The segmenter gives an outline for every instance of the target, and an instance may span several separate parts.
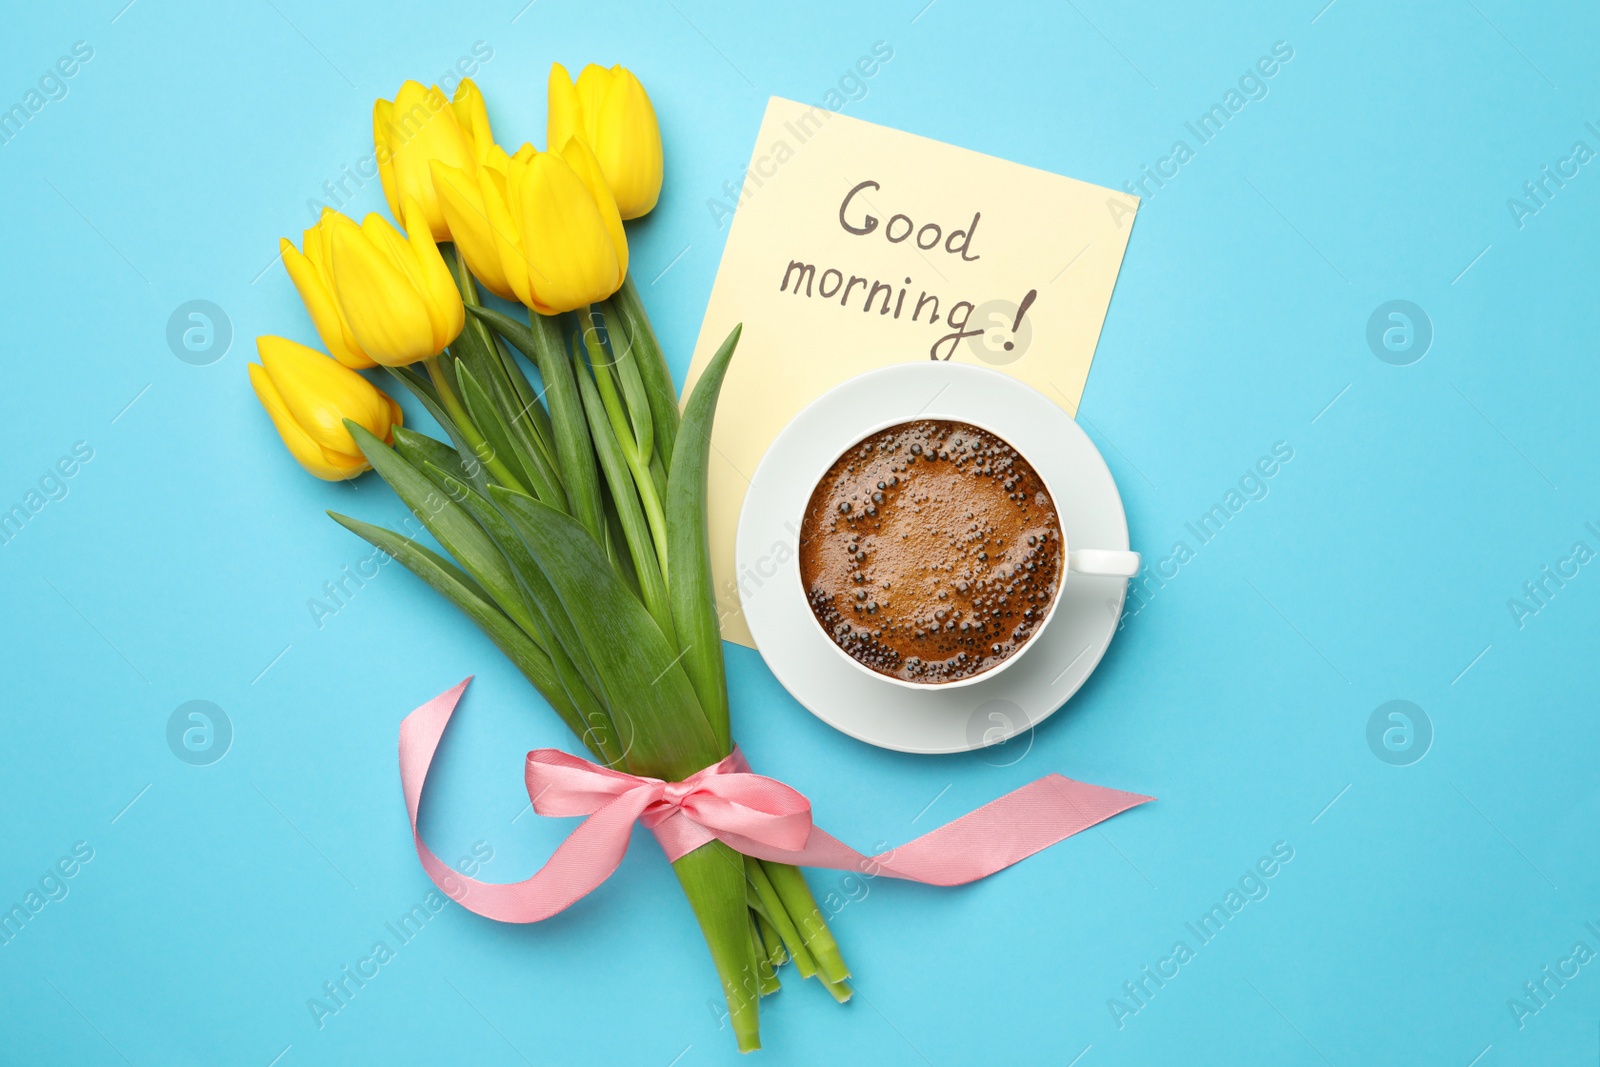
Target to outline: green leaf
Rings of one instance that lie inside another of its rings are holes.
[[[492,350],[499,362],[514,399],[508,408],[513,426],[524,419],[529,423],[531,435],[543,458],[547,467],[553,471],[557,468],[557,461],[549,443],[553,440],[553,430],[548,413],[521,366],[504,343],[497,336],[491,335]]]
[[[641,463],[647,465],[654,453],[653,418],[634,346],[625,331],[608,319],[607,338],[617,378],[626,403],[628,416]],[[613,324],[619,327],[614,335],[611,331]]]
[[[552,585],[594,663],[604,700],[622,733],[633,738],[626,760],[629,771],[678,782],[725,756],[711,730],[673,648],[639,600],[623,584],[607,562],[603,550],[574,519],[527,496],[494,486],[491,495],[522,535]]]
[[[516,363],[504,357],[499,343],[484,321],[476,316],[468,316],[465,327],[450,349],[459,359],[458,381],[469,413],[495,448],[515,454],[518,468],[541,500],[566,510],[568,504],[543,434],[549,420]],[[457,266],[457,280],[466,305],[477,306],[476,286],[464,266]],[[475,380],[470,386],[465,379],[468,374]]]
[[[414,430],[401,427],[394,427],[394,449],[411,465],[421,471],[425,463],[431,463],[448,473],[454,479],[464,479],[480,493],[487,491],[482,464],[474,460],[463,460],[458,451],[445,443]]]
[[[607,538],[603,546],[607,557],[614,569],[635,596],[642,598],[642,592],[636,570],[627,551],[618,547],[627,544],[616,505],[609,488],[605,487],[603,495],[603,506]]]
[[[466,320],[462,331],[450,347],[462,346],[464,357],[481,370],[482,360],[492,353],[492,338],[486,325],[480,320],[469,316]],[[464,305],[477,306],[481,305],[476,283],[463,258],[452,250],[444,252]]]
[[[666,585],[652,538],[629,467],[617,441],[595,384],[586,371],[578,367],[575,374],[589,420],[591,433],[639,583],[644,604],[664,634],[672,641],[674,630]]]
[[[606,304],[607,308],[614,311],[633,350],[651,412],[657,452],[666,460],[673,455],[680,422],[678,395],[660,346],[630,274],[619,290]]]
[[[491,365],[500,367],[501,373],[496,376],[496,402],[517,447],[525,467],[536,482],[548,487],[550,495],[548,502],[564,511],[569,511],[570,507],[557,465],[548,443],[549,420],[543,404],[531,394],[524,400],[519,390],[529,387],[520,369],[507,357],[506,364],[497,360]],[[507,362],[523,385],[515,386],[508,380],[511,372],[506,370]],[[497,353],[499,349],[499,340],[492,340]]]
[[[504,556],[474,519],[455,501],[439,489],[420,471],[364,428],[350,420],[344,422],[366,458],[412,512],[467,572],[482,586],[505,613],[531,637],[540,629],[520,591],[515,574]]]
[[[670,455],[664,457],[658,453],[652,457],[649,468],[649,472],[658,500],[665,501],[667,486],[667,473],[665,461],[670,459]]]
[[[467,312],[481,319],[534,362],[545,384],[561,477],[574,516],[598,543],[605,538],[595,455],[581,401],[558,321],[531,312],[528,326],[492,309],[469,305]]]
[[[593,374],[592,379],[584,372],[581,357],[574,356],[575,373],[581,382],[593,383],[617,449],[632,475],[634,486],[654,543],[656,561],[664,581],[668,578],[666,517],[647,463],[643,458],[624,401],[619,395],[608,350],[601,340],[601,331],[593,325],[584,329],[578,347],[586,349]],[[592,424],[591,431],[597,440],[601,431]]]
[[[550,657],[542,650],[488,598],[487,594],[463,572],[428,548],[397,533],[330,511],[331,518],[396,559],[461,610],[495,643],[542,694],[569,727],[582,737],[584,724],[561,683]]]
[[[503,553],[521,582],[521,589],[531,611],[540,619],[539,643],[546,650],[567,693],[587,726],[578,736],[609,765],[617,765],[624,749],[608,710],[600,700],[598,678],[593,665],[554,589],[513,525],[489,501],[435,465],[425,464],[422,471],[473,517]]]
[[[529,462],[533,457],[512,432],[503,418],[504,408],[496,404],[484,387],[464,361],[458,361],[455,368],[462,399],[471,418],[490,445],[520,479],[543,501],[564,510],[566,497],[547,479],[545,470],[536,462]]]
[[[638,458],[640,451],[628,410],[618,391],[615,366],[612,353],[600,339],[601,332],[595,325],[584,328],[581,347],[587,351],[590,367],[593,372],[593,381],[603,402],[603,408],[622,452],[632,462]],[[575,355],[575,367],[582,363]]]
[[[522,586],[522,592],[530,610],[537,616],[541,643],[548,649],[551,644],[559,644],[578,667],[589,685],[598,691],[598,677],[566,612],[544,572],[513,523],[486,498],[463,484],[448,472],[432,464],[425,464],[422,471],[456,502],[474,519],[505,557]]]
[[[413,366],[393,367],[387,365],[384,369],[404,384],[426,404],[431,412],[438,408],[438,397],[430,381]]]
[[[443,407],[431,382],[411,368],[385,367],[388,371],[410,389],[450,438],[459,456],[463,470],[471,472],[469,476],[474,485],[486,489],[487,478],[482,457],[461,432],[455,421]]]
[[[704,370],[689,401],[676,440],[668,475],[666,514],[668,537],[669,595],[680,648],[684,650],[682,664],[724,752],[731,747],[729,708],[719,621],[711,570],[708,535],[707,498],[710,436],[720,389],[743,327],[737,324]]]
[[[477,457],[487,469],[489,480],[526,492],[526,475],[509,449],[489,442],[461,399],[458,371],[468,369],[460,355],[469,345],[458,344],[436,357],[425,361],[440,402],[473,456]]]

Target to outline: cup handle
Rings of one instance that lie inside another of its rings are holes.
[[[1141,561],[1140,554],[1132,551],[1075,549],[1068,552],[1068,568],[1070,572],[1087,575],[1122,577],[1133,577],[1138,573]]]

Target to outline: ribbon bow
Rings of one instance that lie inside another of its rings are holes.
[[[671,861],[717,838],[744,855],[788,864],[848,870],[943,886],[959,885],[988,876],[1078,832],[1154,798],[1078,782],[1052,772],[906,844],[874,856],[860,854],[815,826],[807,797],[783,783],[751,772],[739,750],[677,783],[613,770],[552,748],[529,752],[524,776],[535,812],[552,817],[587,816],[535,875],[519,883],[488,883],[465,877],[445,864],[422,842],[417,826],[422,790],[436,749],[469,678],[417,708],[401,724],[399,746],[401,777],[416,849],[426,872],[440,889],[474,913],[505,922],[535,922],[560,912],[602,884],[622,861],[635,821],[651,830]]]

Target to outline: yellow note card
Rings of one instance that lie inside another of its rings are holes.
[[[800,410],[829,389],[865,371],[902,361],[934,359],[979,363],[1010,373],[1076,414],[1139,202],[1137,197],[780,98],[769,100],[688,373],[690,390],[733,325],[743,322],[743,336],[723,386],[715,420],[709,479],[710,546],[723,636],[753,647],[740,607],[735,560],[736,527],[749,480],[772,441]]]

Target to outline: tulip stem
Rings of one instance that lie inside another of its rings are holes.
[[[528,491],[499,458],[472,421],[449,379],[449,373],[440,363],[437,356],[424,361],[438,393],[440,402],[475,455],[487,468],[497,482],[507,488],[529,495]]]
[[[832,987],[844,982],[850,975],[836,942],[801,872],[794,866],[750,859],[748,865],[766,876],[784,911],[796,928],[806,948],[811,954],[823,976],[825,983]],[[841,999],[849,999],[846,988]],[[834,990],[837,998],[840,991]]]
[[[667,535],[665,514],[646,460],[644,460],[613,380],[609,357],[604,347],[592,306],[579,311],[583,342],[588,354],[597,388],[625,461],[632,474],[651,533],[663,580],[668,578]]]

